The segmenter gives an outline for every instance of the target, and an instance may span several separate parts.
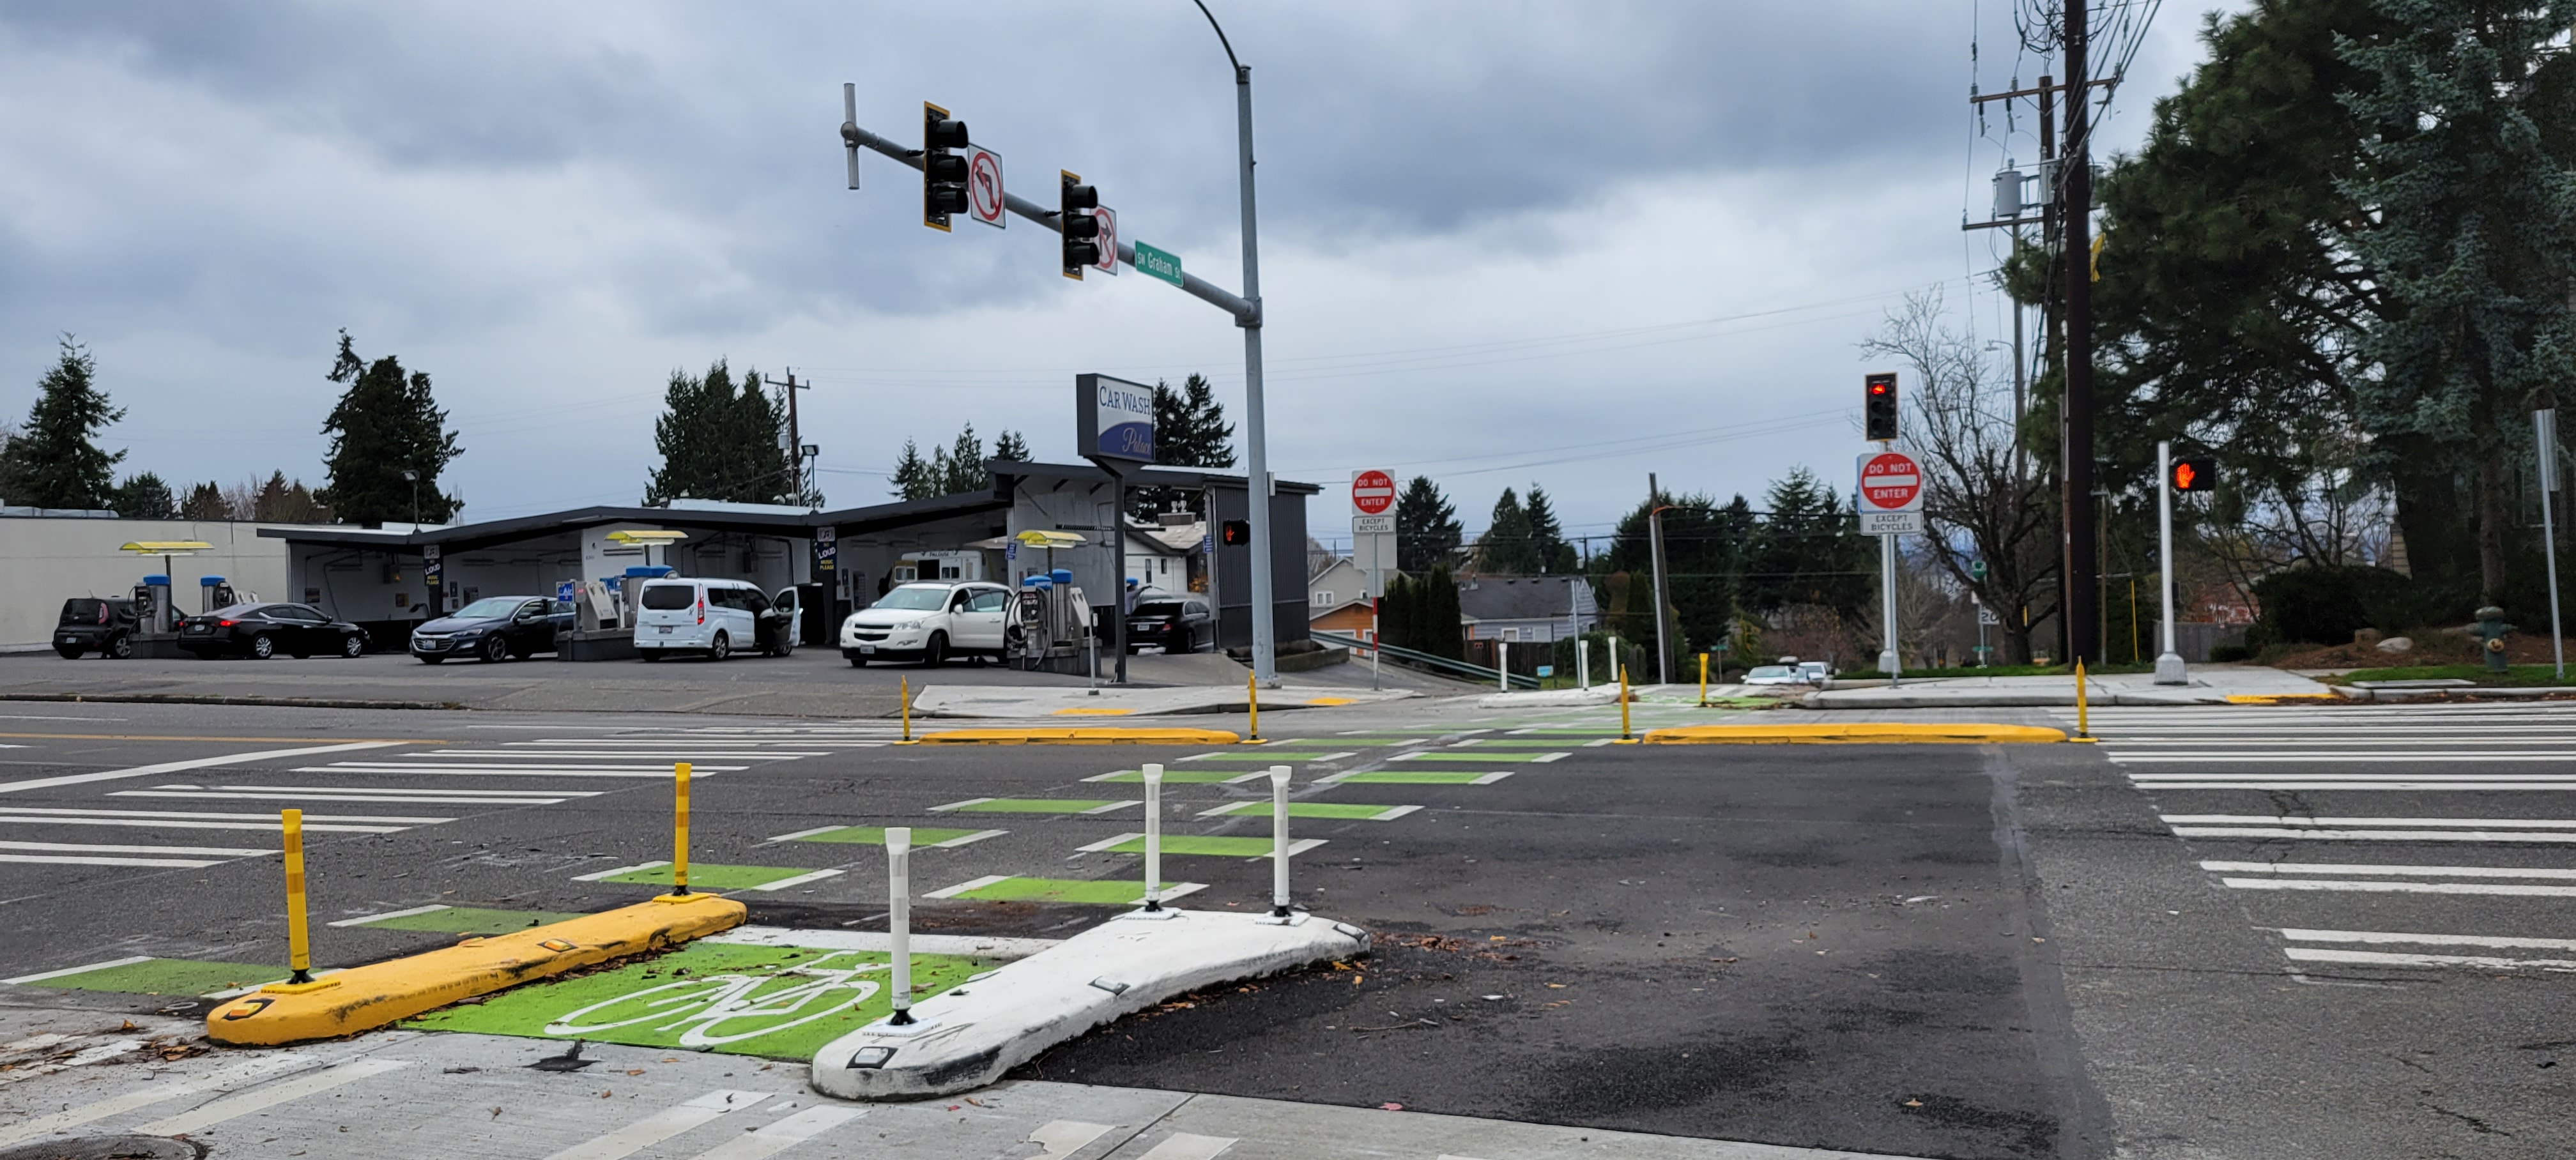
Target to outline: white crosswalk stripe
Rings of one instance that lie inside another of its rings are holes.
[[[243,858],[273,857],[277,849],[177,844],[185,830],[279,831],[279,809],[302,808],[305,830],[313,835],[394,833],[503,809],[558,807],[671,780],[676,762],[690,762],[693,778],[740,776],[774,765],[887,744],[901,736],[900,723],[819,723],[810,725],[612,726],[592,733],[556,725],[526,728],[474,725],[471,741],[420,743],[374,741],[169,762],[116,771],[0,783],[2,789],[78,787],[120,804],[201,803],[208,808],[159,810],[74,806],[0,797],[0,833],[19,833],[10,824],[65,830],[101,831],[101,841],[0,841],[0,864],[27,867],[25,874],[75,874],[83,867],[197,869]],[[128,778],[219,766],[226,772],[222,784],[177,783],[134,785]],[[327,756],[351,758],[296,765],[262,764]],[[378,814],[384,806],[437,808]],[[283,774],[275,785],[261,778]]]
[[[2462,970],[2493,973],[2576,971],[2576,941],[2556,937],[2566,900],[2576,897],[2576,871],[2557,852],[2576,844],[2576,804],[2549,795],[2576,794],[2576,704],[2117,708],[2089,714],[2103,754],[2155,805],[2166,828],[2193,847],[2214,888],[2235,894],[2254,915],[2286,918],[2277,928],[2285,961],[2296,972]],[[2308,857],[2338,847],[2386,857]],[[2389,930],[2347,930],[2357,920]]]

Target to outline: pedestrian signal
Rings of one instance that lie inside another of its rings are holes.
[[[2175,492],[2197,492],[2214,490],[2217,482],[2214,457],[2191,457],[2173,461],[2169,482]]]
[[[1251,543],[1251,530],[1248,520],[1224,520],[1221,525],[1221,544],[1230,547],[1246,547]]]

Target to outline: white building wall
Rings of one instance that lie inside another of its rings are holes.
[[[128,595],[143,575],[163,572],[162,557],[140,557],[118,551],[119,544],[137,541],[205,541],[212,550],[171,560],[174,605],[184,614],[199,611],[199,576],[224,576],[239,593],[255,592],[263,599],[292,599],[284,541],[258,537],[258,528],[286,526],[219,521],[0,517],[0,647],[46,645],[65,599],[82,596],[115,597]]]

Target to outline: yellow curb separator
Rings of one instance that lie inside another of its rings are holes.
[[[665,898],[334,973],[311,984],[273,984],[219,1006],[205,1017],[209,1039],[234,1046],[273,1046],[338,1037],[374,1029],[454,1002],[606,961],[671,946],[741,925],[748,909],[740,902],[701,892],[682,899]]]
[[[1050,715],[1075,716],[1120,716],[1133,714],[1133,710],[1128,708],[1085,707],[1070,707],[1052,711]]]
[[[1950,743],[2057,743],[2069,740],[2065,732],[2047,727],[1968,723],[1849,723],[1817,724],[1701,725],[1650,730],[1642,737],[1645,744],[1825,744],[1873,743],[1894,744]]]
[[[1356,703],[1356,699],[1352,698],[1328,697],[1311,698],[1305,702],[1307,705],[1321,707],[1334,707]]]
[[[2342,693],[2323,693],[2269,694],[2247,694],[2227,695],[2226,703],[2255,705],[2343,700]]]
[[[1154,727],[1041,727],[950,730],[925,734],[919,740],[925,744],[1188,744],[1233,744],[1242,740],[1233,732],[1213,729]]]

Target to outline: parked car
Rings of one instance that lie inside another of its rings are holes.
[[[1129,615],[1127,638],[1129,652],[1133,654],[1146,646],[1160,646],[1164,652],[1174,654],[1196,652],[1202,641],[1212,644],[1214,639],[1213,619],[1204,597],[1188,596],[1175,598],[1157,597],[1141,600]]]
[[[797,589],[791,586],[771,596],[749,582],[718,579],[669,578],[646,581],[638,595],[633,644],[644,661],[657,661],[666,655],[699,654],[716,661],[726,660],[740,647],[783,658],[793,651],[799,610]]]
[[[557,633],[573,627],[572,604],[530,595],[480,598],[451,614],[416,626],[409,637],[409,653],[424,663],[437,664],[451,657],[474,657],[487,662],[526,658],[536,653],[554,651]]]
[[[265,660],[281,652],[301,659],[318,653],[353,658],[363,655],[367,646],[367,632],[356,624],[335,620],[311,606],[292,603],[243,603],[182,619],[179,628],[179,647],[203,660],[222,655],[239,655]]]
[[[1811,683],[1822,685],[1832,676],[1832,668],[1827,662],[1803,661],[1797,666]]]
[[[874,604],[847,617],[841,629],[842,655],[856,668],[876,660],[918,659],[925,666],[939,666],[951,655],[966,655],[979,664],[984,657],[1002,658],[1010,591],[1001,585],[982,582],[920,582],[896,586]]]
[[[1808,676],[1796,665],[1764,665],[1755,667],[1746,674],[1742,683],[1749,685],[1783,685],[1808,683]]]
[[[138,615],[135,601],[129,598],[76,597],[65,601],[53,639],[55,651],[64,659],[75,659],[92,650],[111,658],[124,660],[132,655],[131,635],[137,626]]]

